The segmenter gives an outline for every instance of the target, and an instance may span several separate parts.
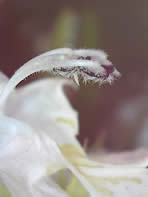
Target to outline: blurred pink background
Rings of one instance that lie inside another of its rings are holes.
[[[100,88],[96,85],[92,85],[86,86],[82,85],[80,89],[72,100],[75,107],[80,113],[80,134],[79,139],[83,145],[87,140],[89,145],[100,144],[100,140],[104,147],[110,150],[127,150],[141,147],[148,146],[148,78],[148,14],[147,10],[148,4],[148,0],[124,0],[114,0],[110,1],[106,0],[98,0],[94,1],[82,0],[65,0],[59,1],[43,0],[0,0],[0,69],[9,76],[13,74],[15,70],[32,57],[42,52],[58,47],[67,47],[72,46],[78,48],[100,48],[106,51],[109,55],[112,62],[122,74],[121,79],[115,82],[112,86],[106,85]],[[66,37],[68,31],[70,31],[73,22],[73,29],[71,38]],[[63,21],[71,19],[66,27]],[[68,41],[66,44],[66,38]]]

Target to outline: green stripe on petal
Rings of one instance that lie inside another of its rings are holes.
[[[69,196],[73,197],[77,197],[75,196],[80,197],[89,197],[89,193],[85,189],[80,182],[75,176],[73,176],[70,182],[70,183],[67,188],[66,191],[69,195]]]
[[[8,190],[5,185],[1,184],[0,185],[0,195],[2,195],[2,197],[11,197],[11,195],[9,191]]]

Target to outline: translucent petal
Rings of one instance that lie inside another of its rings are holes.
[[[111,196],[111,197],[128,196],[128,197],[135,196],[139,197],[139,193],[141,197],[146,197],[148,194],[148,189],[147,185],[148,181],[148,169],[145,167],[140,166],[140,161],[137,161],[137,163],[123,165],[113,164],[100,163],[93,161],[89,160],[85,155],[81,153],[77,147],[72,146],[71,148],[68,144],[66,148],[65,145],[61,147],[61,151],[62,151],[64,155],[71,164],[67,164],[76,177],[78,178],[83,185],[85,189],[89,192],[90,196],[94,197]]]
[[[21,179],[15,176],[16,177],[11,177],[10,175],[4,174],[3,176],[1,175],[6,184],[1,186],[4,186],[5,186],[2,191],[0,190],[0,191],[2,195],[1,197],[60,197],[68,197],[66,193],[51,179],[47,177],[47,179],[45,176],[45,178],[38,181],[37,183],[30,185],[27,183],[21,178]],[[0,188],[1,189],[2,189],[1,187]],[[8,190],[9,188],[9,192]]]
[[[40,131],[45,132],[56,141],[59,145],[66,143],[74,143],[79,144],[74,136],[78,134],[78,115],[76,111],[72,107],[63,91],[63,86],[68,82],[60,79],[46,79],[44,80],[40,80],[33,83],[24,87],[17,89],[8,100],[5,109],[5,113],[9,116],[21,121],[29,125],[37,132]]]
[[[30,127],[24,123],[14,119],[1,115],[0,120],[0,140],[1,138],[0,147],[0,177],[6,187],[13,197],[35,197],[44,197],[51,196],[56,197],[61,196],[66,197],[64,190],[62,194],[60,187],[50,178],[46,179],[49,175],[51,175],[64,168],[66,168],[65,161],[56,144],[46,133],[42,132],[37,133]]]
[[[4,73],[0,72],[0,84],[3,83],[4,83],[8,82],[8,78]]]
[[[4,73],[0,72],[0,95],[6,85],[8,81],[8,78],[7,77]]]

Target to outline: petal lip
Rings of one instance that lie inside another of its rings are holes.
[[[108,65],[112,63],[107,59],[107,54],[100,50],[84,49],[75,50],[71,49],[65,49],[60,49],[52,51],[46,52],[30,60],[18,69],[9,81],[2,92],[0,102],[0,107],[3,108],[5,102],[8,96],[18,84],[26,78],[34,73],[43,72],[48,72],[61,75],[62,76],[66,78],[73,79],[78,84],[79,84],[79,80],[78,76],[80,75],[82,78],[84,82],[90,81],[99,82],[101,86],[101,84],[106,82],[110,82],[112,81],[119,76],[119,74],[117,70],[111,73],[111,71],[105,69],[100,65]],[[79,56],[86,57],[83,59],[78,59]]]

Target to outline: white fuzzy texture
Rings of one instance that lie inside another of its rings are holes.
[[[23,80],[27,77],[34,73],[43,71],[52,72],[58,74],[65,77],[74,79],[78,85],[79,83],[78,75],[82,76],[83,80],[85,81],[90,80],[96,82],[104,83],[105,82],[111,82],[113,81],[115,77],[119,77],[120,76],[119,72],[115,69],[113,73],[106,78],[105,79],[106,73],[105,69],[100,65],[109,65],[112,63],[107,59],[107,55],[102,51],[98,50],[86,50],[82,49],[76,50],[69,49],[63,48],[65,49],[59,49],[47,52],[34,58],[26,63],[21,67],[16,72],[9,81],[0,98],[0,105],[4,105],[3,104],[8,96],[17,85]],[[94,77],[90,75],[88,75],[82,71],[80,71],[80,68],[85,69],[88,71],[101,76],[99,77]],[[78,59],[80,56],[87,57],[88,55],[92,57],[92,60],[86,60]],[[62,73],[61,68],[67,69],[67,70],[71,69],[71,71],[69,72],[63,72]]]

